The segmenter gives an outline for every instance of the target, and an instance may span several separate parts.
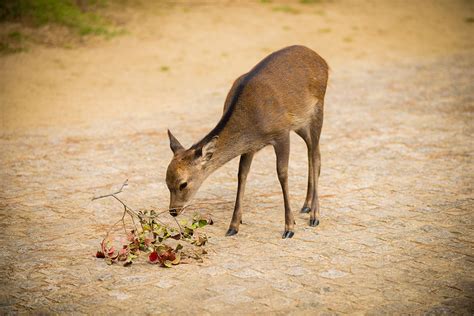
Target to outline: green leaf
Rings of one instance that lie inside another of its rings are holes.
[[[157,247],[156,245],[156,251],[159,252],[159,253],[168,251],[169,247],[165,245],[161,244],[160,243]]]
[[[175,249],[176,254],[179,250],[183,249],[183,245],[179,243],[178,243]]]
[[[192,236],[193,236],[194,232],[194,229],[187,227],[186,227],[184,231],[184,233],[185,237],[189,237],[188,238]]]

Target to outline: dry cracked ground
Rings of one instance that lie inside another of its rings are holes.
[[[335,1],[307,4],[292,2],[182,2],[162,7],[126,7],[128,33],[108,41],[100,41],[73,48],[35,47],[26,52],[0,58],[1,151],[0,204],[0,309],[1,313],[173,314],[474,314],[473,138],[474,83],[473,1]],[[120,205],[108,200],[91,202],[92,195],[112,192],[128,177],[130,185],[120,196],[135,208],[166,209],[169,198],[163,176],[171,157],[165,130],[170,127],[184,144],[191,145],[212,128],[221,114],[224,98],[233,80],[273,50],[295,43],[309,46],[326,58],[331,67],[321,144],[322,168],[320,183],[322,217],[318,228],[308,227],[308,216],[297,213],[305,196],[307,164],[304,141],[293,135],[290,169],[291,204],[296,217],[296,233],[293,239],[281,240],[284,223],[282,197],[275,171],[273,150],[265,148],[256,156],[249,178],[244,207],[243,225],[235,238],[224,237],[231,216],[236,188],[237,160],[232,161],[209,178],[198,193],[194,210],[213,215],[215,225],[204,228],[210,239],[204,262],[180,265],[168,270],[142,261],[129,267],[110,266],[92,256],[108,226],[120,218]]]

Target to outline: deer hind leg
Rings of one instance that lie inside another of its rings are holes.
[[[291,209],[289,201],[288,178],[288,166],[289,160],[290,142],[289,133],[287,133],[274,144],[275,154],[276,152],[277,168],[277,172],[279,181],[282,189],[284,201],[285,213],[285,229],[282,238],[289,238],[293,237],[294,233],[294,218]]]
[[[316,226],[319,224],[320,210],[319,206],[318,187],[318,183],[321,167],[321,159],[320,155],[319,142],[322,125],[322,117],[318,118],[315,118],[311,124],[311,132],[312,148],[313,168],[314,176],[313,174],[314,182],[313,193],[311,205],[310,226]]]
[[[238,175],[238,186],[236,200],[233,214],[231,222],[228,230],[225,236],[231,236],[237,234],[239,229],[240,224],[242,221],[242,211],[241,207],[243,199],[247,177],[249,172],[254,153],[242,154],[240,159]]]
[[[300,212],[303,213],[309,213],[311,210],[311,206],[313,198],[314,188],[314,181],[313,150],[313,146],[311,138],[311,132],[310,125],[306,127],[301,129],[296,131],[296,132],[305,142],[307,146],[308,158],[308,175],[307,192],[304,204]]]

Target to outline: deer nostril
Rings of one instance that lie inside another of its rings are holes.
[[[171,216],[176,217],[178,214],[176,209],[172,209],[169,211],[170,215],[173,215]]]

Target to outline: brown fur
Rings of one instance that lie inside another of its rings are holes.
[[[233,158],[240,155],[239,180],[236,204],[228,235],[237,233],[241,219],[241,205],[246,179],[254,153],[268,145],[273,145],[277,156],[277,172],[282,188],[285,204],[285,229],[284,238],[293,236],[294,221],[289,204],[287,173],[289,152],[289,132],[294,131],[304,139],[308,148],[309,168],[307,196],[302,210],[311,208],[310,224],[314,226],[318,224],[319,208],[317,189],[320,166],[319,139],[323,121],[324,98],[328,79],[328,67],[323,58],[308,48],[301,46],[290,46],[269,55],[247,73],[239,77],[234,83],[226,99],[222,118],[213,130],[200,141],[186,151],[169,131],[170,143],[174,156],[168,168],[166,181],[171,194],[170,209],[175,209],[177,215],[197,191],[204,180],[214,171]],[[180,190],[180,184],[187,186]]]

